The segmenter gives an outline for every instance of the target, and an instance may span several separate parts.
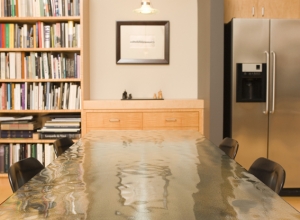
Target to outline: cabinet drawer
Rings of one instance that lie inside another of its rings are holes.
[[[90,112],[86,114],[86,124],[87,130],[100,129],[142,129],[142,113],[108,113]]]
[[[197,112],[157,112],[153,113],[144,113],[143,118],[143,125],[144,129],[193,129],[198,130],[199,124],[199,113]]]

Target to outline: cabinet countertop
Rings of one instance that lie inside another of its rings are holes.
[[[204,108],[204,101],[200,99],[176,99],[172,100],[132,100],[128,101],[120,100],[87,100],[83,102],[84,110],[93,110],[114,109],[164,109],[168,108],[177,109],[181,109],[185,108],[194,109]]]

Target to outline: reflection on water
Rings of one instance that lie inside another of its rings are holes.
[[[141,164],[137,162],[137,163],[130,165],[123,165],[125,166],[118,165],[118,173],[117,175],[120,179],[119,186],[117,187],[120,191],[120,197],[121,195],[123,205],[130,206],[136,210],[140,212],[150,212],[151,209],[167,209],[167,201],[168,193],[167,188],[169,184],[167,177],[171,175],[170,169],[166,166],[161,166],[149,164]]]

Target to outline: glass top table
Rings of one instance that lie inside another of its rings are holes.
[[[116,219],[137,220],[188,220],[199,219],[203,220],[218,219],[290,219],[300,219],[300,213],[289,205],[275,193],[228,156],[198,132],[194,131],[91,131],[26,184],[18,190],[0,206],[0,219],[95,219],[112,220]]]

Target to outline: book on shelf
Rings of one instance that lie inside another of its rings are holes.
[[[30,115],[30,116],[17,117],[7,116],[0,116],[0,122],[7,121],[22,121],[27,120],[25,121],[32,120],[33,120],[34,117]]]
[[[8,52],[7,54],[3,53],[0,54],[2,62],[7,62],[10,68],[5,68],[1,69],[1,73],[0,78],[3,79],[60,79],[71,78],[80,79],[80,54],[74,53],[75,54],[62,53],[64,52],[58,53],[45,52],[39,53],[33,52],[22,54],[19,52]],[[0,65],[5,67],[5,65]],[[11,67],[14,66],[14,68]]]
[[[77,109],[81,108],[81,102],[80,93],[81,95],[80,83],[72,82],[34,82],[16,83],[12,83],[0,82],[0,91],[2,96],[0,110],[42,110],[73,109]]]
[[[71,116],[67,116],[63,117],[51,118],[50,121],[46,121],[52,123],[58,122],[56,123],[69,123],[73,122],[75,123],[79,123],[81,122],[81,118],[79,116],[79,118]]]
[[[50,37],[50,25],[46,25],[44,26],[44,30],[45,38],[44,36],[45,42],[45,48],[50,48],[50,40],[51,42]]]
[[[4,48],[62,48],[60,47],[69,48],[77,48],[81,46],[80,39],[80,32],[81,24],[77,23],[72,20],[65,22],[58,22],[51,24],[45,23],[42,21],[38,21],[34,24],[28,23],[18,24],[20,23],[0,23],[1,29],[1,47]],[[12,56],[16,53],[11,52],[9,56]],[[13,66],[9,68],[15,68]]]
[[[49,143],[45,144],[44,145],[44,166],[48,166],[55,158],[55,154],[54,149],[52,144],[47,144]]]
[[[46,123],[45,121],[44,127],[51,128],[58,128],[62,127],[67,128],[79,128],[81,123],[80,122],[66,121],[47,121]]]
[[[72,118],[55,118],[51,119],[51,121],[56,122],[81,122],[81,118],[74,118],[70,117]]]
[[[12,155],[11,154],[10,145],[8,144],[4,144],[4,172],[7,173],[9,168],[11,165],[10,159]]]
[[[65,127],[61,128],[48,128],[44,127],[40,129],[37,129],[37,132],[42,133],[52,132],[53,133],[63,133],[67,132],[71,133],[75,133],[80,131],[80,128],[63,128]]]
[[[72,120],[81,120],[81,114],[79,113],[73,113],[63,114],[51,113],[44,116],[47,117],[48,117],[52,120],[50,121],[59,120],[65,120],[63,119],[67,120],[69,119]]]
[[[81,134],[79,133],[54,133],[48,132],[50,133],[39,133],[39,139],[54,139],[65,138],[67,137],[73,139],[79,139],[81,138]]]
[[[44,163],[44,157],[43,153],[44,151],[44,147],[42,143],[37,143],[36,148],[36,159],[38,159],[43,165]]]
[[[0,133],[0,137],[3,138],[32,138],[33,136],[34,131],[32,130],[1,130]]]
[[[4,158],[4,152],[5,150],[4,145],[0,145],[0,173],[4,173],[5,169],[4,167],[5,167],[4,162],[5,158],[4,160],[5,156]]]
[[[0,125],[0,130],[34,130],[38,128],[39,126],[37,122],[25,121],[9,121],[7,122],[2,122]]]
[[[0,173],[7,173],[10,166],[14,163],[18,162],[18,161],[29,157],[33,157],[37,159],[43,164],[46,166],[50,164],[55,158],[55,153],[53,148],[53,144],[47,143],[44,144],[40,143],[18,143],[14,144],[12,143],[10,144],[0,144]]]

